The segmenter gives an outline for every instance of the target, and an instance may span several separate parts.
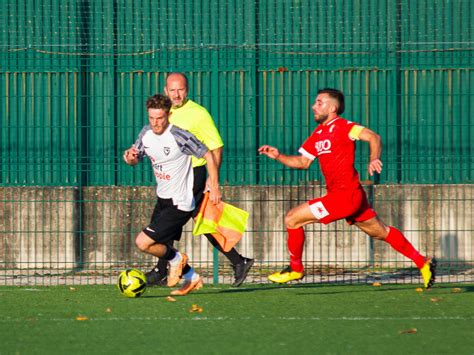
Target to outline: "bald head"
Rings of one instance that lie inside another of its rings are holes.
[[[182,73],[177,72],[173,72],[168,74],[166,78],[166,83],[164,89],[165,94],[169,97],[172,102],[173,108],[178,108],[185,104],[187,99],[188,91],[188,81],[186,76]]]

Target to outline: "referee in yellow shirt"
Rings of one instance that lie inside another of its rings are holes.
[[[190,132],[198,138],[209,150],[213,155],[218,167],[220,168],[222,161],[223,142],[212,118],[208,111],[202,106],[187,98],[189,89],[187,77],[182,73],[175,72],[168,74],[166,80],[166,84],[164,88],[165,94],[171,99],[172,103],[170,122],[175,125]],[[234,281],[232,285],[236,287],[240,286],[246,278],[249,271],[253,264],[254,260],[240,255],[234,247],[228,252],[224,252],[217,242],[210,233],[205,235],[209,242],[228,258],[231,263],[234,270]],[[207,183],[207,175],[205,165],[207,160],[200,158],[192,157],[192,162],[194,174],[194,184],[193,191],[197,206],[194,212],[194,217],[197,215]],[[148,285],[166,285],[167,271],[167,261],[160,258],[157,264],[150,272],[146,273]]]

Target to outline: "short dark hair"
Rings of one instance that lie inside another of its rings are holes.
[[[318,95],[321,94],[328,94],[331,98],[336,99],[338,103],[338,107],[337,114],[339,115],[343,113],[345,109],[345,103],[344,94],[339,90],[331,88],[323,88],[318,91]]]
[[[162,109],[168,112],[169,112],[172,106],[172,102],[171,101],[167,96],[160,94],[156,94],[154,95],[149,97],[146,102],[146,108],[149,109]]]

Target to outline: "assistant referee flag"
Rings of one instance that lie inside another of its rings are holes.
[[[209,202],[209,193],[206,192],[198,214],[195,221],[195,225],[193,231],[193,235],[195,236],[203,234],[212,234],[223,250],[226,252],[232,249],[241,239],[246,228],[249,213],[232,205],[222,202],[215,204]]]

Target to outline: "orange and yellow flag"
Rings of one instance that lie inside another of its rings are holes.
[[[233,248],[241,239],[246,228],[249,213],[232,205],[222,202],[215,205],[209,201],[209,193],[206,192],[198,214],[195,220],[195,224],[193,230],[193,235],[195,236],[203,234],[212,234],[223,250],[227,252]]]

